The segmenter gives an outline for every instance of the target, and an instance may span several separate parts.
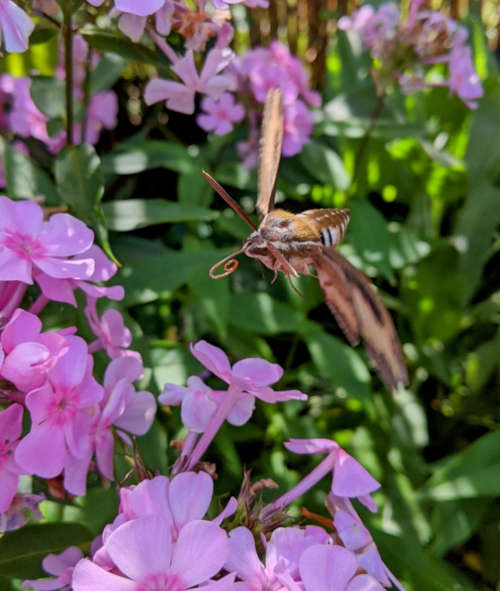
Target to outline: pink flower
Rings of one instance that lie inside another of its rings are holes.
[[[74,568],[79,561],[83,558],[83,552],[77,546],[71,546],[60,554],[48,554],[41,563],[44,570],[55,578],[38,581],[34,580],[24,580],[22,588],[31,588],[43,591],[48,591],[60,589],[70,589]]]
[[[121,11],[140,16],[146,16],[154,13],[161,8],[164,3],[164,0],[114,0],[116,9]]]
[[[354,553],[360,567],[385,587],[391,586],[391,581],[399,590],[404,591],[402,585],[384,563],[370,533],[353,507],[349,499],[336,497],[332,492],[327,496],[326,505],[333,517],[333,524],[338,535],[346,549]]]
[[[33,202],[27,201],[14,202],[5,197],[0,197],[0,280],[12,280],[33,284],[33,267],[42,271],[51,277],[63,278],[86,279],[94,272],[94,265],[92,259],[72,260],[67,257],[86,251],[93,242],[93,232],[83,223],[69,214],[54,214],[47,222],[43,221],[42,208]]]
[[[304,585],[305,591],[359,591],[384,591],[383,587],[372,577],[364,574],[356,575],[358,564],[353,553],[339,546],[315,545],[305,550],[300,558],[299,565],[301,579]]]
[[[6,512],[9,508],[16,493],[18,484],[19,476],[23,471],[16,462],[13,456],[15,450],[22,432],[23,407],[19,404],[12,404],[4,410],[0,412],[0,513]]]
[[[197,360],[219,378],[242,392],[260,399],[266,402],[273,403],[290,400],[306,400],[307,396],[298,390],[274,391],[269,386],[282,378],[283,371],[280,366],[259,358],[249,358],[237,362],[231,367],[228,357],[223,350],[202,340],[191,346],[191,352]]]
[[[9,128],[21,137],[26,138],[31,136],[41,141],[47,145],[51,139],[48,135],[46,124],[48,119],[36,106],[31,97],[30,91],[31,85],[30,77],[12,78],[12,91],[11,108],[9,118]]]
[[[325,458],[305,477],[289,491],[262,509],[261,516],[262,521],[269,518],[302,495],[328,474],[332,474],[332,480],[330,494],[332,499],[343,499],[355,497],[372,512],[376,512],[377,508],[370,494],[381,486],[356,460],[341,448],[333,440],[317,438],[318,439],[292,439],[285,444],[286,448],[295,453],[302,454],[328,454]]]
[[[197,123],[206,131],[212,131],[217,135],[224,135],[230,133],[233,129],[233,123],[241,121],[245,114],[243,106],[238,103],[235,104],[233,95],[225,92],[218,101],[206,96],[201,103],[201,107],[206,112],[197,116]]]
[[[30,432],[22,439],[16,450],[15,459],[26,472],[46,478],[52,478],[58,475],[72,458],[84,458],[87,452],[88,436],[91,425],[91,418],[88,411],[101,401],[104,389],[92,378],[92,357],[88,355],[86,343],[80,337],[68,337],[70,343],[67,352],[59,358],[58,362],[48,373],[46,382],[40,387],[29,392],[26,397],[26,405],[31,415],[32,424]],[[81,494],[81,487],[68,471],[65,475],[65,489],[76,494]]]
[[[284,156],[292,156],[299,153],[304,145],[309,142],[313,127],[313,119],[312,114],[302,101],[298,100],[284,107],[284,121],[283,144],[282,151]]]
[[[207,55],[200,75],[196,70],[192,51],[187,51],[185,56],[177,61],[171,68],[183,82],[178,82],[156,78],[151,79],[148,83],[145,90],[145,100],[148,105],[165,99],[167,108],[187,114],[193,113],[195,108],[194,99],[196,92],[202,93],[214,98],[218,98],[228,89],[232,86],[232,78],[225,74],[219,74],[232,60],[232,51],[215,48],[211,50]]]
[[[105,282],[110,280],[115,274],[117,270],[116,266],[104,253],[98,246],[92,245],[89,249],[73,257],[72,260],[92,260],[94,269],[93,273],[84,280],[78,279],[65,279],[52,277],[42,272],[35,273],[35,279],[41,289],[44,296],[49,300],[64,302],[76,307],[77,303],[74,294],[74,289],[80,289],[86,294],[88,298],[95,300],[101,297],[106,297],[113,300],[121,300],[124,296],[124,291],[122,287],[117,285],[106,287],[89,282]]]
[[[469,108],[474,109],[478,106],[477,100],[483,96],[484,92],[481,83],[472,63],[471,51],[468,46],[457,46],[452,50],[449,63],[450,77],[448,83],[449,87],[452,91],[456,92],[458,96]]]
[[[4,513],[0,514],[0,533],[19,529],[31,519],[41,520],[42,516],[39,510],[38,506],[46,497],[42,494],[20,493],[16,493],[8,510]]]
[[[279,528],[273,531],[270,541],[265,547],[266,551],[265,564],[260,561],[256,551],[254,536],[246,527],[238,527],[230,532],[229,547],[229,554],[225,566],[226,570],[233,572],[253,591],[266,591],[272,589],[282,589],[288,579],[297,580],[299,558],[308,547],[322,543],[326,544],[332,542],[330,536],[320,527],[309,526],[304,529],[297,527]]]
[[[65,336],[57,332],[41,333],[42,324],[38,317],[21,309],[17,309],[1,334],[0,340],[6,355],[4,362],[0,370],[0,375],[11,382],[22,392],[27,392],[41,386],[47,378],[47,374],[55,365],[60,357],[68,351],[69,343]]]
[[[206,430],[223,398],[227,394],[223,391],[215,391],[210,388],[198,376],[191,376],[187,382],[187,387],[179,386],[169,383],[165,384],[164,390],[158,399],[164,405],[176,405],[181,404],[181,415],[183,424],[191,431],[201,433]],[[229,423],[236,426],[240,426],[244,424],[250,419],[254,409],[254,396],[244,396],[233,406],[226,418]]]
[[[28,47],[28,39],[34,28],[34,24],[30,17],[18,6],[10,0],[0,0],[0,26],[4,39],[5,51],[17,53],[26,51]]]
[[[136,589],[173,589],[183,591],[203,583],[203,589],[207,591],[220,591],[232,589],[234,577],[230,576],[212,583],[210,579],[219,573],[226,559],[228,551],[227,533],[214,523],[203,521],[191,521],[183,527],[175,543],[172,540],[168,521],[160,516],[149,516],[126,522],[115,530],[106,542],[106,549],[119,574],[115,574],[103,569],[92,561],[85,559],[79,562],[75,569],[72,582],[74,591],[132,591]]]
[[[149,392],[144,391],[136,392],[133,383],[141,377],[143,372],[142,363],[134,358],[126,358],[122,357],[112,360],[106,370],[104,377],[104,395],[100,403],[100,411],[97,416],[92,429],[93,446],[95,450],[98,469],[109,480],[114,480],[113,467],[114,445],[114,435],[112,427],[116,428],[119,435],[127,444],[132,445],[130,439],[123,430],[136,435],[144,435],[149,429],[154,419],[156,408],[155,397]]]
[[[104,348],[111,360],[121,356],[136,358],[136,360],[141,361],[141,357],[139,353],[128,349],[132,341],[132,335],[129,329],[125,325],[122,314],[118,310],[112,309],[107,310],[99,317],[97,310],[95,297],[88,297],[87,304],[84,311],[89,323],[91,329],[97,338],[89,347],[89,351],[93,353]]]

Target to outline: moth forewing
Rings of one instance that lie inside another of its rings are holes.
[[[257,210],[260,221],[274,206],[274,199],[277,177],[281,156],[283,136],[283,112],[282,95],[280,89],[272,89],[268,91],[264,108],[261,132],[258,179],[258,185]]]

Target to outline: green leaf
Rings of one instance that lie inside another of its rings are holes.
[[[301,153],[300,158],[301,162],[314,178],[326,185],[330,185],[340,191],[346,191],[350,184],[350,180],[346,170],[341,159],[335,151],[323,144],[312,139],[308,144],[305,145]]]
[[[127,60],[133,60],[157,66],[161,66],[163,62],[160,57],[160,52],[156,52],[141,44],[135,43],[124,37],[119,37],[115,34],[105,33],[97,29],[93,30],[89,27],[83,30],[82,35],[92,48],[98,49],[107,52],[114,53],[119,55]]]
[[[311,323],[301,314],[290,306],[278,301],[265,293],[240,292],[232,294],[230,305],[230,321],[233,326],[252,333],[272,335],[287,332],[297,333]]]
[[[77,523],[46,523],[48,524],[28,525],[18,530],[4,534],[0,541],[0,574],[22,578],[36,578],[46,575],[41,568],[41,562],[48,553],[60,553],[72,545],[80,546],[92,542],[93,535],[87,528]]]
[[[500,125],[500,82],[495,78],[489,78],[485,83],[485,96],[479,100],[479,106],[473,114],[470,127],[466,158],[468,175],[471,189],[478,185],[483,185],[486,179],[493,180],[500,169],[500,146],[497,140],[498,132]]]
[[[42,27],[37,27],[35,31],[31,35],[29,39],[30,46],[36,45],[43,44],[50,40],[54,38],[59,34],[56,28]]]
[[[177,348],[165,349],[156,348],[151,350],[151,359],[153,370],[153,374],[158,390],[162,391],[166,382],[169,382],[184,386],[189,376],[197,373],[200,369],[200,365],[183,345]]]
[[[371,402],[370,374],[360,355],[349,346],[344,344],[318,327],[302,333],[312,359],[321,376],[330,379],[336,387],[340,387],[346,390],[348,396],[356,398],[365,405]]]
[[[41,112],[51,119],[54,118],[63,118],[65,114],[65,82],[54,77],[48,77],[36,76],[32,78],[31,87],[31,95],[34,102]]]
[[[164,168],[185,174],[201,175],[201,171],[203,167],[202,161],[195,155],[191,156],[189,150],[183,145],[165,141],[145,141],[129,147],[122,147],[103,157],[103,170],[105,174],[136,174],[152,168]]]
[[[443,561],[433,558],[423,549],[418,541],[410,536],[395,536],[372,529],[373,537],[382,557],[392,571],[405,583],[411,581],[412,585],[404,585],[410,591],[464,591],[477,591],[477,586],[465,578],[460,572]]]
[[[473,296],[481,277],[483,266],[492,254],[492,246],[494,233],[500,221],[500,189],[485,179],[472,185],[466,198],[466,202],[459,215],[455,229],[456,243],[460,253],[460,270],[464,280],[462,295],[462,300],[464,304]]]
[[[93,147],[87,144],[76,146],[68,146],[58,156],[55,163],[55,173],[57,188],[62,199],[76,214],[80,218],[88,223],[92,223],[104,191],[104,182],[99,159]]]
[[[117,81],[127,64],[127,60],[120,56],[114,53],[104,53],[100,58],[97,67],[90,73],[90,80],[91,94],[93,94],[108,89]]]
[[[101,168],[101,163],[93,146],[86,144],[75,146],[67,146],[58,156],[55,162],[55,174],[58,192],[65,203],[67,203],[77,216],[89,225],[93,227],[105,252],[112,260],[117,261],[110,248],[104,216],[101,205],[101,201],[104,191],[104,180]]]
[[[394,273],[390,263],[390,253],[392,245],[392,241],[391,236],[387,228],[387,223],[384,217],[366,200],[354,200],[351,205],[351,215],[349,225],[349,237],[357,253],[365,263],[374,266],[385,277],[390,281],[394,281]]]
[[[444,466],[435,470],[433,475],[427,482],[420,492],[422,498],[428,498],[442,500],[452,500],[485,496],[492,496],[500,494],[500,431],[496,431],[482,437],[470,445],[464,450],[448,458]]]
[[[140,261],[134,261],[134,266],[129,266],[126,260],[122,261],[124,266],[120,278],[120,282],[125,288],[125,300],[128,305],[132,305],[154,301],[164,292],[169,292],[188,282],[192,276],[198,273],[208,274],[210,267],[228,252],[212,249],[208,249],[200,251],[175,251],[169,250],[163,254],[155,256],[143,256]]]
[[[0,139],[0,154],[5,174],[8,194],[14,198],[30,198],[43,196],[45,198],[44,203],[48,205],[59,205],[61,202],[55,186],[47,173],[42,169],[35,165],[31,159],[13,147],[8,145],[4,140]]]
[[[475,392],[479,392],[489,380],[494,372],[498,370],[498,360],[500,348],[500,334],[497,334],[494,338],[481,344],[478,348],[468,354],[466,359],[465,376],[467,385]]]
[[[476,499],[465,499],[458,501],[453,501],[434,503],[433,520],[433,524],[434,538],[432,544],[432,550],[435,555],[442,556],[452,548],[460,545],[466,542],[477,530],[480,526],[484,516],[491,502],[489,499],[481,498]]]
[[[172,202],[162,199],[131,199],[111,201],[103,204],[104,215],[109,229],[123,232],[154,225],[166,223],[173,223],[189,221],[208,221],[217,216],[216,212],[204,208]]]

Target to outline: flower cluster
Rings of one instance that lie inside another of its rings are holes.
[[[0,511],[4,527],[17,527],[20,522],[11,516],[18,513],[19,498],[16,494],[20,474],[29,474],[48,479],[63,475],[63,486],[70,494],[85,494],[86,476],[95,453],[97,470],[107,479],[113,480],[114,435],[118,436],[128,444],[132,444],[128,433],[143,435],[151,425],[157,407],[150,392],[136,392],[133,383],[141,377],[143,370],[140,355],[127,349],[131,338],[118,311],[109,309],[100,318],[97,314],[97,300],[104,296],[118,301],[124,296],[121,286],[104,287],[95,283],[108,280],[116,271],[116,267],[93,242],[93,232],[80,221],[66,213],[57,213],[44,221],[42,208],[37,203],[26,201],[15,202],[0,196],[0,391],[3,408],[0,412]],[[90,346],[70,327],[44,332],[39,315],[51,300],[77,306],[74,292],[77,288],[86,294],[87,303],[84,311],[97,338]],[[93,376],[93,352],[105,348],[111,360],[106,369],[102,386]],[[25,413],[30,417],[29,431],[23,435],[22,425]],[[29,311],[22,308],[24,301],[32,301]]]
[[[17,78],[3,72],[0,76],[0,131],[11,136],[16,149],[27,155],[29,150],[23,140],[33,138],[43,143],[51,154],[58,154],[67,143],[66,132],[62,130],[54,136],[50,135],[48,125],[50,119],[37,108],[31,95],[31,78],[27,76]],[[116,94],[112,91],[102,91],[92,94],[89,98],[87,108],[83,108],[84,93],[83,88],[86,75],[86,64],[90,51],[88,45],[81,36],[75,36],[73,46],[74,75],[73,80],[73,90],[75,103],[82,102],[81,112],[85,112],[85,130],[81,121],[76,121],[73,126],[73,142],[78,144],[84,142],[91,144],[96,144],[103,128],[110,129],[116,127],[118,106]],[[64,81],[65,73],[61,39],[61,49],[56,76]],[[0,188],[6,185],[2,166],[0,166]],[[94,67],[98,63],[94,59]]]
[[[90,557],[85,558],[77,547],[71,547],[60,555],[49,555],[43,562],[44,570],[55,578],[38,581],[25,581],[24,586],[36,589],[59,589],[69,584],[76,591],[151,589],[170,589],[178,591],[195,588],[216,591],[243,589],[287,591],[312,591],[332,589],[339,591],[381,591],[393,585],[403,591],[401,584],[383,562],[371,536],[352,505],[351,499],[357,499],[374,512],[376,507],[370,495],[380,486],[361,465],[333,441],[320,439],[290,440],[286,445],[287,449],[297,454],[324,454],[324,458],[311,473],[290,490],[268,505],[256,501],[256,493],[244,480],[239,499],[231,497],[224,508],[210,521],[205,518],[213,499],[213,480],[205,471],[197,470],[197,462],[201,458],[200,443],[207,433],[212,437],[225,418],[234,425],[240,425],[250,418],[255,397],[270,403],[306,397],[298,391],[275,391],[269,387],[283,376],[281,367],[261,359],[244,359],[231,366],[225,352],[202,340],[191,347],[192,354],[208,369],[229,386],[227,392],[214,391],[196,377],[190,377],[187,388],[167,383],[161,402],[182,405],[182,419],[190,433],[205,433],[196,446],[187,435],[180,458],[173,468],[171,477],[161,476],[143,480],[138,485],[120,488],[120,506],[116,517],[92,544]],[[325,502],[331,517],[321,518],[322,525],[282,526],[286,507],[325,477],[331,477],[331,485]]]
[[[473,64],[470,47],[466,45],[468,34],[467,30],[443,12],[425,9],[426,0],[411,0],[408,18],[402,22],[399,7],[393,3],[382,4],[376,9],[370,5],[364,5],[350,16],[339,19],[338,26],[344,30],[355,30],[360,36],[363,46],[379,61],[379,74],[378,79],[381,84],[396,79],[404,93],[416,92],[427,86],[446,86],[454,93],[470,108],[477,108],[477,100],[483,96],[483,89]],[[448,68],[449,77],[443,81],[427,81],[426,68],[434,64],[443,64]]]

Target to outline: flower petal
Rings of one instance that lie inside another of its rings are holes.
[[[172,557],[171,574],[177,573],[186,588],[205,582],[217,574],[223,566],[226,560],[228,552],[228,541],[226,532],[213,523],[206,521],[191,521],[182,528],[174,548]]]
[[[185,472],[175,476],[171,482],[168,495],[170,508],[178,531],[188,522],[197,519],[201,519],[205,514],[210,504],[213,493],[213,479],[205,472]]]
[[[72,584],[73,591],[133,591],[137,588],[135,582],[120,576],[111,573],[103,569],[88,559],[83,559],[77,564],[73,573]]]
[[[154,573],[168,573],[172,549],[172,543],[168,521],[158,515],[144,517],[126,522],[117,528],[111,535],[106,543],[106,548],[110,557],[118,568],[127,576],[135,580],[139,580],[149,574]]]
[[[344,591],[349,581],[354,575],[358,567],[355,555],[351,552],[339,546],[321,545],[314,545],[305,550],[300,559],[299,566],[301,577],[307,591],[329,591],[333,590]]]
[[[202,340],[194,344],[191,344],[190,349],[192,354],[197,360],[214,374],[223,380],[229,383],[231,376],[231,368],[228,357],[223,350]]]

